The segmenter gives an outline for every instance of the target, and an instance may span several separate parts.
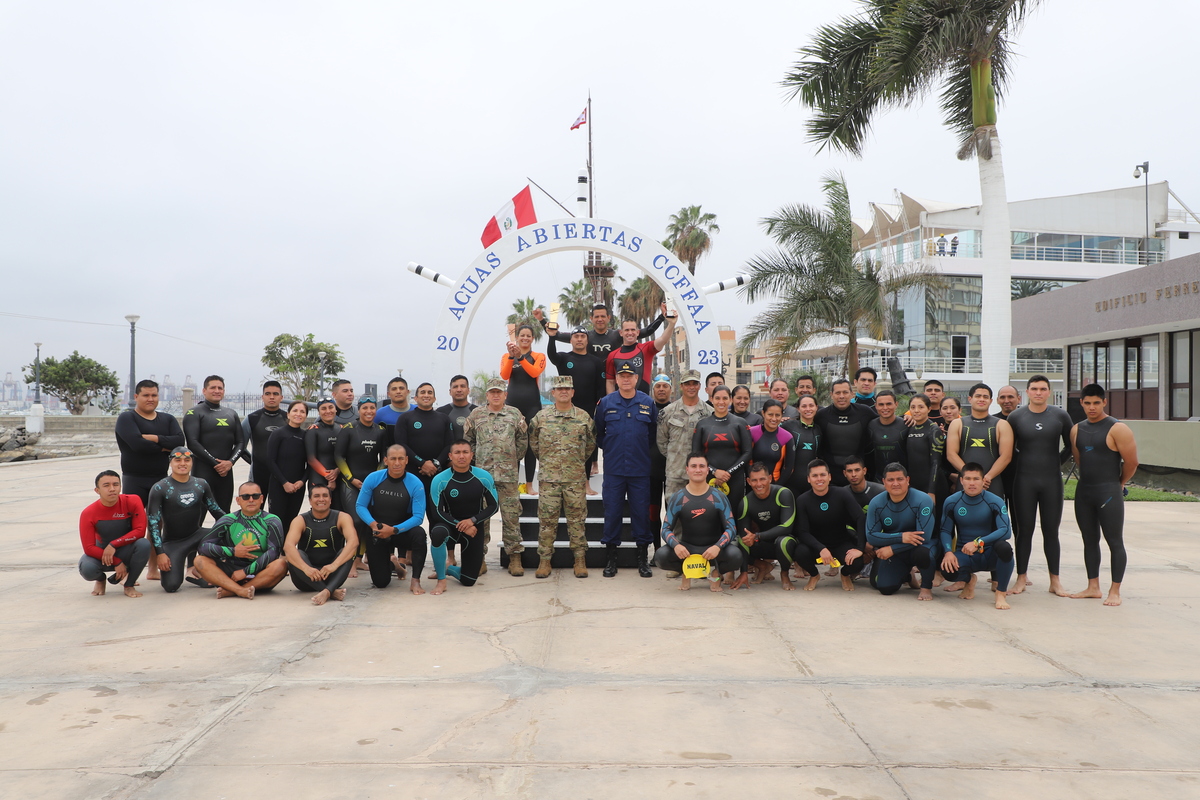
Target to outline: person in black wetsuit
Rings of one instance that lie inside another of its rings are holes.
[[[1049,573],[1049,591],[1062,597],[1067,594],[1059,579],[1060,557],[1059,532],[1064,502],[1061,466],[1071,456],[1070,435],[1074,422],[1065,410],[1048,404],[1051,393],[1049,379],[1043,375],[1035,375],[1029,379],[1027,386],[1029,405],[1015,410],[1007,419],[1013,431],[1015,457],[1012,469],[1016,474],[1010,501],[1010,514],[1017,523],[1014,527],[1017,579],[1009,594],[1021,594],[1029,584],[1028,571],[1035,525],[1040,510],[1043,547]]]
[[[408,456],[403,445],[390,445],[385,456],[386,469],[371,473],[363,483],[356,507],[357,515],[372,529],[367,548],[368,566],[373,584],[379,589],[389,586],[394,569],[403,577],[404,563],[395,553],[409,553],[409,564],[411,568],[410,591],[416,595],[425,594],[420,582],[428,547],[424,527],[426,497],[421,481],[407,470]]]
[[[936,500],[944,500],[946,494],[942,485],[941,467],[945,445],[945,436],[939,426],[928,418],[930,403],[925,395],[916,395],[910,399],[909,418],[913,423],[907,429],[903,442],[903,457],[902,461],[909,469],[911,486],[932,496]]]
[[[120,455],[123,493],[138,495],[145,504],[148,500],[150,488],[168,472],[170,451],[186,443],[183,432],[174,416],[157,412],[159,401],[159,385],[152,380],[142,380],[135,385],[135,407],[121,411],[116,421],[115,433]],[[148,577],[154,579],[153,571]]]
[[[611,317],[608,307],[602,304],[595,304],[590,315],[592,330],[587,332],[589,351],[603,363],[611,352],[621,346],[622,338],[619,331],[610,327]],[[648,326],[639,331],[638,340],[651,337],[666,320],[661,315]],[[550,327],[541,310],[536,308],[533,315],[548,333]],[[553,337],[557,342],[570,343],[572,334],[567,332],[556,332]]]
[[[795,516],[795,499],[789,489],[772,483],[767,466],[756,462],[750,467],[748,478],[749,490],[744,497],[738,523],[741,534],[738,544],[744,553],[744,558],[755,570],[754,584],[761,583],[769,575],[773,560],[780,564],[782,588],[789,591],[794,588],[787,573],[791,558],[786,555],[785,542],[792,539]]]
[[[834,560],[841,562],[840,575],[842,588],[846,591],[854,591],[854,578],[864,568],[866,548],[864,512],[848,488],[831,486],[831,477],[828,466],[818,458],[808,464],[808,479],[812,489],[797,499],[795,531],[791,544],[794,549],[785,552],[788,562],[794,562],[809,575],[804,589],[814,591],[820,579],[820,572],[816,560],[820,557],[826,569],[832,569]]]
[[[267,496],[271,496],[272,475],[269,469],[255,469],[255,461],[265,456],[269,438],[274,431],[287,425],[287,410],[281,405],[283,396],[281,384],[273,379],[262,384],[262,407],[250,413],[243,421],[244,439],[247,445],[241,457],[251,465],[249,479],[259,484]]]
[[[907,433],[907,427],[904,422],[896,417],[897,403],[895,395],[891,390],[882,390],[875,394],[875,410],[878,416],[867,424],[868,451],[871,455],[872,467],[872,478],[877,481],[882,480],[883,468],[889,463],[898,462],[908,466],[906,459],[907,453],[904,441]]]
[[[420,479],[426,491],[426,509],[432,509],[430,487],[434,476],[447,466],[450,446],[454,438],[454,427],[447,416],[432,409],[436,398],[434,387],[429,383],[422,383],[416,390],[417,407],[405,414],[398,420],[394,433],[394,443],[404,446],[409,456],[409,471]]]
[[[1105,390],[1097,384],[1089,384],[1081,389],[1081,403],[1087,419],[1073,427],[1071,434],[1072,451],[1080,471],[1074,503],[1076,521],[1084,541],[1084,557],[1088,580],[1088,588],[1069,596],[1073,598],[1101,598],[1099,575],[1101,560],[1101,534],[1110,549],[1112,583],[1103,605],[1112,606],[1121,605],[1120,589],[1127,560],[1123,537],[1125,487],[1138,468],[1136,443],[1131,428],[1107,414]]]
[[[340,427],[357,420],[357,412],[355,406],[355,396],[352,384],[348,379],[339,379],[334,381],[331,387],[331,393],[336,407],[335,418],[335,424]]]
[[[293,520],[299,515],[303,503],[307,461],[306,432],[303,428],[308,412],[307,404],[301,400],[295,400],[287,407],[285,425],[271,433],[265,448],[258,453],[259,471],[269,475],[271,488],[268,498],[271,513],[279,517],[283,530],[289,530]]]
[[[349,514],[331,509],[331,494],[327,486],[312,486],[309,491],[310,510],[296,517],[288,528],[284,544],[284,555],[288,563],[288,571],[294,586],[300,591],[315,593],[312,599],[313,605],[322,605],[330,599],[344,601],[346,591],[342,586],[350,574],[352,561],[358,549],[358,538]]]
[[[341,510],[341,500],[337,485],[336,444],[340,427],[336,422],[336,405],[331,398],[323,398],[317,403],[318,420],[308,428],[305,434],[306,455],[309,468],[309,485],[326,485],[330,488],[332,507],[337,510]]]
[[[193,456],[185,446],[178,446],[170,453],[171,475],[158,481],[151,489],[146,509],[149,534],[157,554],[157,566],[161,574],[161,586],[167,593],[174,593],[180,588],[193,561],[200,543],[210,530],[201,526],[208,511],[219,517],[225,514],[217,504],[210,488],[204,480],[192,476]],[[188,581],[207,588],[192,568]]]
[[[752,443],[749,430],[742,419],[730,413],[731,395],[729,388],[722,385],[713,389],[712,398],[714,413],[698,422],[692,438],[692,451],[704,454],[708,463],[714,484],[719,487],[724,484],[732,509],[739,512],[745,492],[745,469],[752,455]]]
[[[483,531],[499,508],[498,496],[492,476],[481,468],[471,466],[473,448],[466,440],[457,440],[451,446],[449,455],[450,469],[444,470],[434,477],[431,489],[433,505],[428,514],[431,521],[430,542],[437,583],[431,594],[440,595],[446,590],[446,575],[453,577],[464,587],[474,586],[479,577],[484,555]],[[461,565],[446,566],[448,542],[461,544]]]
[[[971,387],[968,392],[972,408],[968,415],[951,422],[947,430],[946,457],[956,473],[967,462],[979,463],[985,470],[984,482],[986,490],[1003,498],[1004,487],[1001,475],[1011,462],[1013,453],[1013,440],[1011,427],[1008,422],[988,414],[993,391],[986,384],[978,383]]]
[[[367,538],[371,535],[369,528],[357,515],[356,509],[358,496],[364,480],[372,473],[382,468],[390,437],[385,427],[376,421],[376,404],[374,398],[364,395],[358,402],[358,421],[345,426],[338,431],[338,438],[335,448],[335,459],[342,477],[341,483],[342,506],[350,516],[356,530],[359,543],[359,556],[364,555]],[[357,570],[364,566],[359,557],[351,567],[351,577],[357,577]]]
[[[450,382],[449,389],[451,402],[435,409],[439,412],[445,414],[453,425],[454,433],[454,440],[462,438],[465,426],[466,419],[477,406],[469,401],[470,384],[467,376],[459,374],[453,377]]]
[[[821,431],[821,450],[818,455],[828,464],[833,472],[832,481],[837,485],[846,485],[841,474],[849,458],[853,456],[867,457],[869,453],[868,423],[877,415],[867,405],[851,403],[852,395],[849,381],[843,378],[834,381],[831,387],[832,405],[821,409],[815,415],[815,424]]]
[[[784,421],[796,419],[799,417],[798,407],[788,405],[789,393],[788,385],[786,381],[780,378],[777,378],[771,381],[769,389],[770,399],[774,400],[779,403],[783,411],[783,417]]]
[[[743,558],[736,542],[736,528],[728,498],[719,490],[707,484],[710,466],[702,453],[695,452],[688,456],[687,464],[688,484],[669,499],[661,536],[666,543],[657,550],[653,561],[661,569],[678,573],[682,571],[683,560],[694,554],[702,554],[705,559],[715,563],[718,574],[727,575],[741,566]],[[713,592],[722,592],[723,584],[718,580],[712,580],[710,588]],[[691,580],[683,576],[680,589],[685,591],[690,588]],[[676,523],[680,528],[678,537],[675,532]]]
[[[750,464],[762,464],[767,468],[772,484],[787,485],[791,480],[795,458],[795,450],[792,433],[781,427],[783,416],[783,405],[774,399],[766,401],[763,410],[763,423],[749,427],[752,444]]]
[[[795,454],[789,486],[796,497],[810,490],[807,478],[807,465],[819,457],[821,432],[815,423],[815,417],[819,409],[815,397],[810,395],[800,396],[796,406],[799,416],[794,419],[784,421],[782,427],[793,435],[793,447]]]
[[[544,354],[532,352],[533,330],[530,325],[509,326],[508,352],[501,358],[500,377],[509,381],[508,394],[509,404],[521,411],[527,425],[542,408],[542,403],[538,380],[545,368],[546,360]],[[536,467],[536,457],[528,447],[523,457],[525,478],[524,493],[536,496],[533,483]]]
[[[236,412],[220,405],[225,393],[224,379],[216,375],[209,375],[203,383],[204,400],[185,413],[182,426],[187,445],[194,454],[193,474],[207,482],[212,490],[218,505],[228,513],[233,501],[234,489],[233,464],[240,456],[245,446],[244,432]]]
[[[762,424],[763,418],[761,414],[750,410],[751,396],[749,388],[744,385],[736,385],[731,392],[731,413],[742,418],[750,428]]]

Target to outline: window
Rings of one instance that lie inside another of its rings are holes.
[[[1139,386],[1139,357],[1141,350],[1141,345],[1140,340],[1129,340],[1126,352],[1126,376],[1127,384],[1129,389],[1137,389]]]
[[[1153,336],[1142,339],[1141,348],[1141,388],[1158,388],[1159,384],[1158,372],[1159,344],[1157,336]]]
[[[1082,346],[1082,363],[1081,386],[1086,386],[1096,382],[1095,367],[1095,344],[1087,344]]]
[[[1171,334],[1171,365],[1170,388],[1171,407],[1170,416],[1174,419],[1186,419],[1191,415],[1192,363],[1191,332],[1183,331]]]
[[[1125,360],[1124,356],[1125,344],[1124,339],[1108,344],[1107,360],[1108,364],[1108,377],[1105,386],[1106,390],[1120,390],[1125,388]]]
[[[1067,387],[1069,392],[1078,392],[1081,388],[1080,376],[1081,374],[1082,351],[1080,345],[1074,345],[1069,347],[1069,362],[1067,380]]]
[[[1182,240],[1186,240],[1190,238],[1190,232],[1186,231],[1180,231],[1178,234],[1178,238]]]

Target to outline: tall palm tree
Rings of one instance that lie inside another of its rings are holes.
[[[506,319],[506,323],[518,326],[526,323],[532,327],[535,342],[540,340],[543,334],[543,330],[539,322],[533,315],[535,308],[544,310],[544,306],[536,303],[532,297],[514,300],[512,306],[514,313],[509,314]]]
[[[593,303],[592,287],[587,279],[581,279],[572,283],[563,289],[558,296],[560,311],[564,317],[568,329],[572,328],[583,323],[589,317]]]
[[[657,317],[664,297],[663,290],[648,277],[643,276],[632,281],[626,291],[621,294],[618,300],[621,319],[635,319],[642,328]]]
[[[669,237],[661,243],[687,265],[690,273],[694,275],[697,261],[711,249],[712,243],[711,234],[719,233],[720,229],[716,222],[716,215],[711,213],[703,213],[700,205],[682,208],[677,214],[671,215],[666,231]]]
[[[1011,37],[1039,0],[861,0],[863,11],[818,29],[812,43],[800,50],[801,59],[782,81],[792,96],[817,112],[807,125],[811,141],[859,156],[876,113],[910,105],[939,87],[944,124],[959,135],[958,158],[978,157],[981,190],[983,291],[981,329],[985,378],[999,385],[1007,382],[1011,323],[1009,308],[1011,235],[1002,162],[996,128],[996,102],[1006,88],[1012,56]]]
[[[775,301],[751,322],[738,344],[742,353],[763,345],[775,365],[813,338],[822,335],[844,336],[848,340],[844,358],[850,375],[858,368],[858,337],[865,336],[881,339],[886,335],[892,312],[891,296],[919,288],[941,285],[941,279],[918,262],[887,268],[856,251],[848,191],[843,177],[835,172],[824,177],[825,210],[805,205],[788,205],[763,221],[766,231],[777,243],[777,250],[754,257],[747,264],[748,281],[739,291],[749,303],[768,298]]]

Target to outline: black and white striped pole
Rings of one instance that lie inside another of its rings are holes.
[[[407,266],[408,271],[433,282],[451,289],[455,288],[455,283],[450,277],[415,262],[409,262]]]
[[[730,279],[723,280],[705,287],[702,290],[706,295],[710,295],[743,286],[748,282],[750,276],[742,274]]]

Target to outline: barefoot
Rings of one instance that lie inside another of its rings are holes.
[[[917,599],[920,601],[930,601],[934,599],[932,589],[921,588]]]
[[[831,567],[824,572],[825,576],[829,577],[833,577],[839,575],[839,568],[835,567]]]
[[[348,576],[350,578],[357,578],[359,575],[358,570],[357,563],[352,563],[352,566]]]
[[[1023,593],[1028,586],[1032,585],[1025,575],[1018,575],[1017,579],[1012,588],[1007,593],[1011,595],[1017,595]]]
[[[216,591],[216,595],[217,599],[223,599],[228,597],[235,596],[235,592],[225,589],[219,586]]]
[[[124,587],[124,593],[127,597],[136,598],[142,597],[144,595],[133,587]],[[1118,601],[1119,604],[1119,598]]]
[[[458,564],[453,549],[449,549],[447,556],[447,565],[452,566],[458,566]]]
[[[94,596],[102,596],[106,594],[107,582],[104,578],[96,581],[93,589],[91,593]]]
[[[1098,599],[1102,597],[1101,590],[1097,587],[1089,587],[1087,589],[1068,595],[1071,598],[1075,599],[1094,598]]]
[[[325,604],[331,596],[331,592],[328,590],[322,590],[314,595],[311,601],[313,605],[320,606]]]
[[[724,583],[717,581],[711,581],[710,584],[710,591],[715,592],[722,592],[724,587]]]
[[[910,588],[917,589],[921,589],[921,581],[920,577],[915,574],[911,574],[908,580],[908,584]]]
[[[1104,602],[1104,606],[1117,606],[1121,605],[1122,601],[1117,585],[1110,588],[1107,597]]]
[[[433,595],[440,595],[446,592],[447,586],[447,582],[444,578],[437,581],[434,588],[430,593]]]
[[[526,495],[534,497],[538,496],[538,491],[531,487],[526,489]]]
[[[995,594],[995,608],[1001,610],[1007,610],[1012,607],[1006,602],[1006,592],[997,591]]]
[[[599,493],[588,484],[586,491],[586,496],[597,496]]]
[[[998,582],[993,579],[989,579],[989,589],[994,592],[998,590]]]
[[[153,570],[147,570],[146,576],[145,576],[147,580],[157,581],[161,581],[161,572],[156,568]]]
[[[841,578],[841,583],[843,590],[848,592],[855,591],[853,577],[843,575]]]
[[[253,600],[255,596],[256,590],[254,586],[243,587],[243,591],[240,596],[248,600]]]
[[[959,595],[959,599],[966,600],[974,599],[975,595],[975,590],[978,579],[977,575],[973,574],[962,591]]]
[[[1064,589],[1058,576],[1051,575],[1048,591],[1060,597],[1068,597],[1068,592]]]
[[[732,586],[734,582],[734,572],[723,573],[722,579],[722,583],[726,586]]]
[[[945,579],[941,572],[936,572],[933,584],[934,588],[940,587],[945,581]]]
[[[405,563],[397,556],[393,555],[391,559],[394,569],[398,577],[402,580],[406,577],[407,571]]]
[[[342,588],[334,590],[331,594],[331,599],[338,601],[344,601],[346,594],[346,589]]]
[[[786,571],[782,571],[780,576],[781,582],[781,589],[787,591],[794,591],[795,587],[789,575]]]
[[[959,582],[955,582],[948,585],[942,589],[946,592],[954,592],[961,591],[965,588],[966,584],[960,581]]]
[[[413,578],[410,582],[410,592],[415,595],[422,595],[426,593],[422,587],[418,578]]]
[[[691,579],[687,578],[682,578],[679,588],[680,591],[686,591],[690,590],[691,586]]]
[[[820,579],[820,575],[818,574],[812,576],[808,578],[807,582],[804,587],[804,591],[814,591],[818,584]]]

